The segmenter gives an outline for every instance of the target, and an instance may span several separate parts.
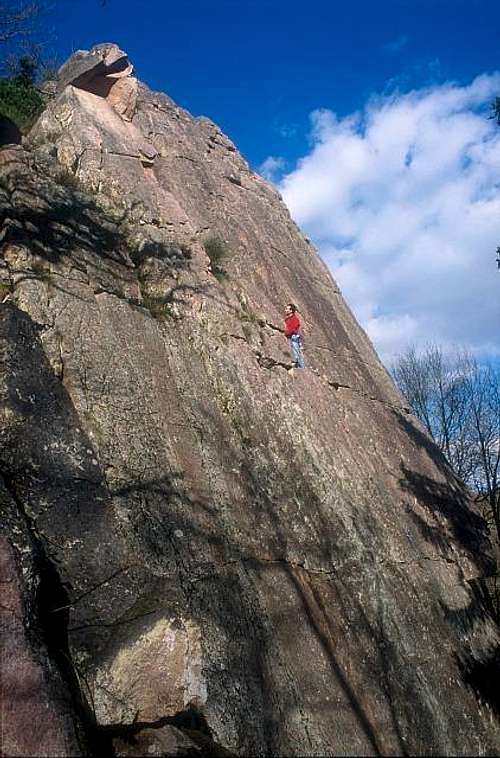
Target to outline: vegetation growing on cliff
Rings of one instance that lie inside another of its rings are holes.
[[[218,236],[215,235],[210,237],[203,243],[205,251],[210,261],[210,267],[212,272],[220,283],[226,276],[228,274],[222,266],[222,262],[228,257],[228,249],[226,243]]]
[[[148,310],[153,318],[158,321],[164,321],[175,318],[175,313],[174,313],[171,305],[165,302],[165,300],[160,297],[153,295],[141,288],[141,293],[144,307]]]
[[[12,121],[23,134],[28,131],[42,111],[44,106],[44,99],[35,85],[36,69],[36,62],[29,56],[24,56],[19,59],[16,72],[11,77],[4,77],[0,79],[0,115]]]

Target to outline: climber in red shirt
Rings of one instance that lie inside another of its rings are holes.
[[[302,349],[302,341],[300,332],[301,324],[297,312],[297,307],[292,303],[288,303],[285,309],[285,328],[284,332],[289,341],[291,351],[295,367],[302,369],[305,368],[304,359]]]

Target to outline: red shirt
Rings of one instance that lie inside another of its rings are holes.
[[[300,321],[296,313],[293,313],[285,318],[285,336],[288,337],[292,336],[294,334],[298,334],[300,330]]]

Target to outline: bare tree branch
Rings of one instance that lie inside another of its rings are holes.
[[[478,501],[482,504],[485,517],[492,528],[497,541],[500,545],[500,372],[491,367],[479,364],[475,358],[465,351],[457,349],[453,355],[445,355],[440,347],[429,344],[419,355],[412,346],[399,356],[392,370],[396,382],[417,416],[424,425],[446,457],[457,475],[473,490]]]
[[[4,2],[0,2],[0,43],[5,43],[17,37],[30,35],[33,31],[33,24],[40,14],[41,10],[40,2],[36,0],[30,2],[25,2],[14,5]]]

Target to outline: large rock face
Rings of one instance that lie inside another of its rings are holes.
[[[133,79],[126,55],[110,44],[79,53],[62,69],[60,91],[32,131],[28,150],[17,147],[1,151],[2,255],[0,468],[10,509],[18,514],[4,522],[7,556],[17,555],[18,577],[44,555],[37,614],[31,618],[53,644],[27,643],[23,624],[16,633],[43,671],[48,695],[59,693],[50,717],[65,723],[57,753],[93,750],[112,743],[117,755],[223,754],[268,755],[486,754],[500,751],[494,687],[488,688],[499,639],[481,592],[481,577],[491,569],[483,523],[439,453],[407,409],[318,255],[293,222],[275,189],[250,170],[231,142],[207,118],[195,118]],[[280,331],[283,305],[296,301],[305,323],[306,371],[292,371],[286,341]],[[224,241],[226,258],[210,262],[203,243],[214,237]],[[1,715],[12,747],[19,725],[8,706]],[[54,754],[39,741],[32,754]],[[47,591],[47,572],[53,577],[54,595]]]

